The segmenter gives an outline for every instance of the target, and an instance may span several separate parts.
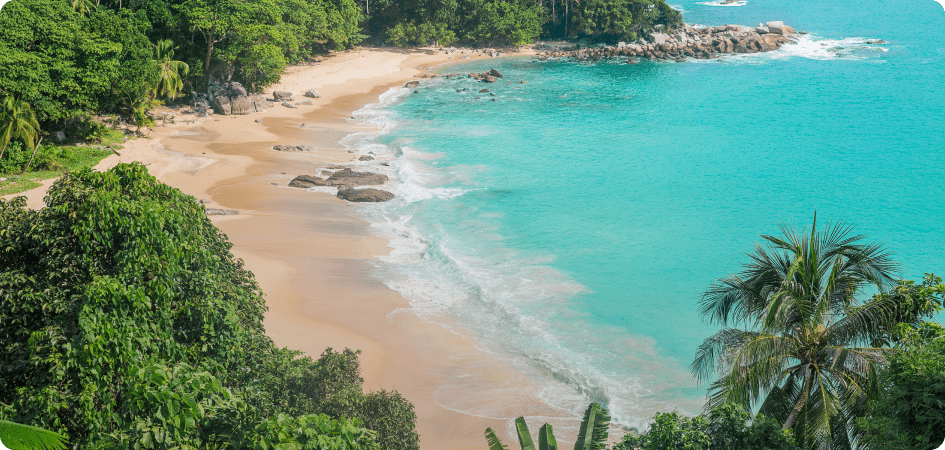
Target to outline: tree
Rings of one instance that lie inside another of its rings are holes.
[[[586,409],[575,444],[574,450],[604,450],[609,432],[609,422],[611,418],[606,408],[593,401]],[[516,432],[522,450],[536,450],[535,443],[523,417],[519,417],[515,421]],[[545,424],[539,429],[538,450],[558,450],[558,445],[550,424]],[[507,446],[502,444],[501,440],[490,427],[485,430],[485,437],[490,450],[506,450]]]
[[[158,78],[154,88],[155,94],[161,96],[166,96],[171,99],[177,98],[183,86],[183,77],[186,77],[189,72],[189,67],[185,62],[173,60],[175,48],[172,40],[167,39],[159,40],[154,46],[154,61],[158,67]]]
[[[7,146],[13,138],[19,139],[30,148],[34,148],[37,139],[40,131],[40,127],[38,123],[34,112],[29,104],[20,99],[15,99],[11,96],[7,96],[0,105],[0,160],[2,158]]]
[[[911,449],[920,450],[930,450],[939,448],[945,440],[945,328],[937,322],[924,322],[915,326],[910,325],[901,328],[895,352],[890,357],[889,367],[883,375],[884,388],[883,394],[873,401],[868,416],[859,419],[856,424],[864,430],[860,447],[875,450]]]
[[[878,377],[888,349],[869,347],[869,343],[883,334],[883,329],[895,309],[895,300],[883,295],[861,304],[856,298],[869,288],[885,293],[893,283],[891,275],[896,266],[882,245],[861,243],[865,236],[851,234],[852,229],[840,223],[817,230],[816,213],[810,232],[782,226],[783,238],[763,235],[768,247],[758,246],[742,273],[721,280],[704,294],[700,311],[712,322],[727,326],[698,347],[692,369],[698,380],[705,380],[715,368],[720,378],[710,385],[710,408],[725,402],[734,402],[750,410],[760,406],[760,413],[777,420],[785,430],[793,429],[801,446],[805,448],[848,448],[860,437],[852,421],[866,413],[867,400],[876,396],[879,388]],[[748,330],[729,328],[729,324],[747,326]]]
[[[798,450],[791,433],[782,430],[775,421],[759,415],[753,417],[740,406],[733,403],[724,403],[710,410],[707,414],[689,418],[675,413],[657,413],[647,431],[641,434],[627,433],[612,450],[721,450],[744,449],[787,450]]]
[[[96,9],[97,5],[90,0],[72,0],[71,5],[74,10],[79,13],[84,15],[88,14],[92,10]]]

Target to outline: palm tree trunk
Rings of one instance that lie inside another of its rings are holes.
[[[8,141],[6,144],[5,142],[3,146],[0,150],[0,160],[2,160],[3,155],[7,146],[8,146]]]
[[[41,138],[40,138],[33,150],[30,160],[25,168],[21,173],[22,174],[27,172],[30,167],[35,156],[35,154],[43,139]]]
[[[800,412],[804,407],[809,396],[810,390],[810,386],[812,382],[812,378],[810,375],[810,368],[809,365],[805,370],[805,374],[804,389],[801,398],[799,399],[782,427],[782,430],[788,430],[793,427],[795,421]]]

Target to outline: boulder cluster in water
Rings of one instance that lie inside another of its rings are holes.
[[[720,54],[739,53],[743,54],[764,52],[776,50],[793,38],[797,31],[779,20],[755,27],[747,27],[738,25],[698,28],[687,26],[666,32],[654,32],[647,35],[645,40],[641,39],[630,43],[621,42],[614,46],[602,46],[591,48],[556,49],[541,45],[536,45],[541,60],[552,58],[569,58],[579,60],[594,60],[623,57],[645,58],[649,60],[676,60],[688,58],[705,59],[715,58]]]
[[[370,185],[381,185],[387,182],[388,178],[386,175],[368,172],[356,172],[350,169],[339,166],[334,166],[327,168],[336,172],[323,171],[323,175],[329,175],[325,178],[308,175],[300,175],[293,179],[287,186],[305,189],[316,186],[329,186],[338,188],[337,196],[342,199],[353,202],[381,202],[388,201],[394,198],[394,194],[389,192],[372,188],[354,189],[359,186]]]

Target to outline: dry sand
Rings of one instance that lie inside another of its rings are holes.
[[[300,101],[302,92],[314,87],[323,95],[312,105],[289,109],[278,104],[265,113],[242,116],[214,116],[206,118],[178,115],[175,123],[149,130],[150,138],[127,142],[120,156],[109,156],[97,166],[98,171],[132,161],[142,162],[160,180],[206,202],[208,207],[238,210],[240,215],[211,217],[235,245],[233,251],[259,279],[269,307],[265,320],[266,329],[277,345],[297,349],[316,357],[327,347],[360,349],[366,390],[397,390],[415,405],[422,449],[484,449],[483,429],[491,426],[513,443],[509,419],[522,415],[549,417],[567,415],[549,408],[532,398],[539,390],[502,361],[478,349],[458,325],[448,328],[419,318],[408,310],[408,301],[368,274],[376,257],[390,252],[385,239],[372,235],[368,224],[359,215],[355,206],[328,194],[284,187],[297,174],[317,174],[327,165],[348,163],[355,157],[338,143],[344,135],[373,128],[347,121],[352,112],[377,101],[379,95],[424,73],[424,69],[467,60],[440,52],[361,49],[326,56],[321,62],[288,68],[279,84],[268,89],[292,91]],[[284,153],[270,150],[274,144],[316,144],[316,152]],[[43,207],[42,198],[51,181],[27,193],[31,208]],[[454,411],[480,411],[490,419]],[[491,405],[511,405],[508,410],[495,410]],[[570,431],[560,430],[559,437],[570,436]]]

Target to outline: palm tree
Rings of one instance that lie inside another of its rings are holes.
[[[892,296],[876,296],[861,304],[856,298],[870,288],[884,293],[894,282],[891,274],[897,267],[883,247],[877,244],[862,244],[863,235],[850,236],[852,228],[841,223],[817,231],[816,212],[810,233],[782,226],[783,238],[762,235],[768,246],[758,246],[742,273],[721,280],[703,295],[700,311],[709,321],[726,327],[699,346],[691,367],[697,379],[704,382],[715,369],[720,378],[711,384],[708,408],[729,401],[744,405],[749,411],[758,406],[760,412],[779,421],[785,430],[792,429],[803,448],[852,448],[859,436],[852,421],[864,413],[867,399],[878,393],[877,377],[888,349],[870,347],[869,343],[881,335],[896,306]],[[743,325],[747,331],[729,326]]]
[[[61,450],[66,448],[66,438],[60,434],[40,428],[11,422],[4,420],[0,420],[0,436],[4,441],[0,447],[7,446],[14,449],[45,450]]]
[[[159,68],[159,73],[155,88],[155,95],[164,95],[171,99],[177,97],[183,87],[182,77],[186,77],[189,72],[189,67],[185,62],[173,60],[175,47],[172,40],[160,40],[154,46],[154,59]]]
[[[4,152],[10,141],[14,138],[18,138],[32,149],[40,131],[40,127],[36,119],[35,114],[29,104],[21,100],[16,100],[11,96],[7,96],[0,105],[0,159],[2,159]]]
[[[71,0],[71,5],[75,11],[83,15],[88,14],[88,12],[92,10],[97,9],[97,4],[92,2],[91,0]]]

